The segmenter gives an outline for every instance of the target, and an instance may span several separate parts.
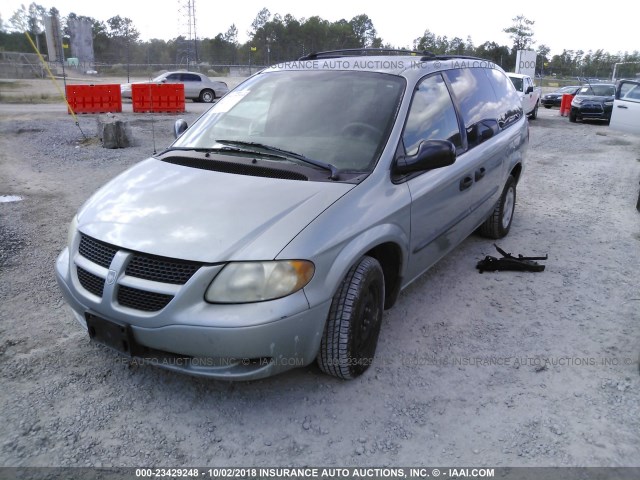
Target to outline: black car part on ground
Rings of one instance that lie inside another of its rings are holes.
[[[502,271],[506,270],[519,271],[526,271],[539,272],[544,271],[545,265],[539,264],[536,260],[548,260],[548,255],[541,257],[527,257],[520,255],[514,257],[511,253],[507,253],[495,244],[494,243],[495,248],[502,256],[502,258],[487,256],[482,260],[477,263],[476,267],[481,274],[485,271]]]

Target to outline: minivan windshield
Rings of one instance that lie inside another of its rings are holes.
[[[171,147],[176,148],[210,149],[233,142],[248,142],[277,148],[331,165],[342,171],[366,172],[372,169],[384,147],[395,119],[401,97],[405,87],[405,80],[401,77],[376,72],[307,70],[303,71],[272,71],[256,75],[225,96],[178,139]]]

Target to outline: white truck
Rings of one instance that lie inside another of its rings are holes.
[[[531,119],[536,119],[540,102],[541,94],[541,90],[539,87],[535,87],[530,76],[522,74],[512,73],[507,73],[508,76],[515,87],[521,100],[522,107],[526,115]]]
[[[634,80],[622,80],[617,83],[610,123],[610,128],[630,133],[640,134],[640,81]]]

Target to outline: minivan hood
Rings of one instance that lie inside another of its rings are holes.
[[[151,158],[136,165],[111,181],[90,198],[78,213],[78,227],[81,232],[100,240],[123,248],[161,256],[212,263],[234,260],[271,260],[306,226],[323,211],[352,188],[353,184],[275,179],[210,171],[170,164]]]

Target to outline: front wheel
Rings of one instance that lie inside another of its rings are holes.
[[[539,105],[537,102],[534,108],[531,113],[530,112],[529,118],[532,119],[532,120],[537,118],[538,111]]]
[[[573,123],[576,123],[577,119],[577,116],[575,112],[571,111],[570,110],[569,117],[569,121]]]
[[[378,261],[372,257],[364,256],[350,269],[333,298],[319,352],[317,359],[320,369],[327,374],[345,379],[352,379],[363,373],[373,362],[382,320],[385,296],[383,271]]]
[[[483,236],[494,239],[498,239],[502,238],[508,234],[512,223],[516,200],[516,180],[511,174],[508,178],[502,194],[492,213],[480,227],[478,232]]]

